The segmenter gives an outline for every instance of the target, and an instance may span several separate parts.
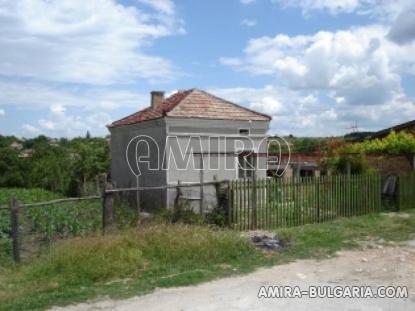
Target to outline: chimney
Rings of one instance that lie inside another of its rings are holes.
[[[164,100],[164,92],[162,91],[152,91],[151,94],[151,106],[153,109],[159,106]]]

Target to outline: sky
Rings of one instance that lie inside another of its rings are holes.
[[[270,134],[304,136],[330,136],[346,134],[355,125],[362,131],[373,131],[415,119],[415,0],[156,0],[0,0],[0,134],[32,137],[42,134],[52,137],[67,137],[84,136],[88,130],[94,136],[108,135],[106,125],[149,105],[151,90],[163,90],[168,95],[180,89],[199,88],[242,105],[271,115]]]

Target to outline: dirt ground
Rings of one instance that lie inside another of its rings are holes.
[[[229,310],[359,310],[415,310],[415,240],[397,244],[381,245],[377,243],[362,243],[364,249],[357,251],[343,251],[338,253],[336,257],[320,260],[302,260],[288,264],[259,270],[247,275],[216,280],[195,286],[163,289],[158,289],[152,293],[146,295],[118,301],[107,299],[61,308],[53,308],[53,310],[68,311],[116,310],[121,311],[155,310],[182,311],[195,310],[200,311]],[[409,299],[383,298],[358,299],[352,298],[267,298],[258,299],[257,295],[261,286],[299,286],[304,290],[310,285],[328,285],[332,286],[345,285],[370,286],[374,287],[394,285],[407,286],[409,293]]]

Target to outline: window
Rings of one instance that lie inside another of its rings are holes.
[[[248,129],[239,129],[239,134],[242,135],[249,135],[250,134],[250,130]]]
[[[244,179],[253,177],[253,173],[255,168],[254,157],[252,153],[245,152],[238,155],[238,178]]]

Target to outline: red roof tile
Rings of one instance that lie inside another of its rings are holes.
[[[180,91],[167,98],[156,108],[148,107],[140,111],[112,123],[109,127],[115,127],[137,123],[143,121],[152,120],[164,117],[190,118],[239,120],[268,121],[272,118],[265,114],[260,113],[235,104],[198,89],[192,89],[184,91]]]

